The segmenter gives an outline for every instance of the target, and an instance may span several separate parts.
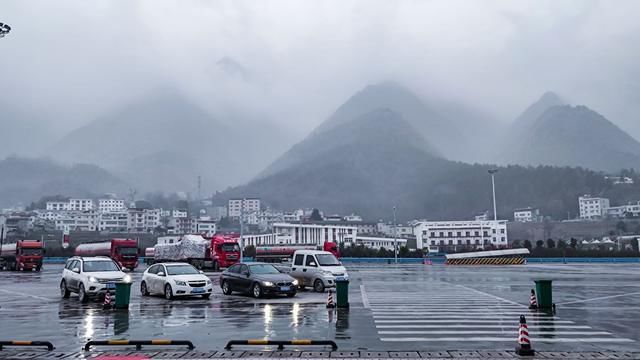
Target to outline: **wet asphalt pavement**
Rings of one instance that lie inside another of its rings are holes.
[[[224,296],[217,285],[218,274],[208,273],[214,282],[214,295],[208,300],[196,298],[168,301],[160,297],[140,297],[139,282],[143,269],[135,270],[130,311],[104,311],[99,303],[80,304],[75,295],[65,300],[60,298],[58,289],[62,265],[46,265],[41,273],[0,272],[0,340],[49,340],[61,351],[78,351],[87,340],[128,339],[163,339],[192,340],[198,350],[221,350],[229,339],[334,339],[343,350],[400,351],[434,351],[451,349],[496,350],[513,349],[516,342],[519,314],[527,315],[532,341],[536,349],[551,351],[638,351],[640,347],[640,329],[637,325],[640,307],[640,265],[570,265],[482,266],[368,265],[347,266],[351,277],[349,310],[326,310],[326,295],[303,290],[294,298],[276,297],[257,300],[243,295]],[[527,308],[533,279],[553,278],[554,301],[557,305],[557,314],[531,313]]]

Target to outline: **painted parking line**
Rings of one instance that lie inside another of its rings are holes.
[[[370,308],[370,305],[367,294],[364,283],[363,285],[360,285],[360,289],[361,293],[362,301],[364,308]]]
[[[556,304],[559,305],[566,305],[571,304],[588,302],[593,301],[609,299],[628,296],[636,295],[640,295],[640,292],[631,292],[633,293],[628,293],[599,297],[588,299],[573,301]]]
[[[464,341],[479,342],[505,342],[514,343],[514,336],[510,337],[414,337],[392,338],[381,338],[380,340],[384,342],[460,342]],[[534,342],[551,343],[564,343],[568,342],[585,343],[626,343],[635,342],[634,340],[621,338],[594,338],[590,337],[588,338],[531,338],[530,340]]]
[[[425,324],[415,325],[411,324],[407,325],[376,325],[376,328],[381,329],[435,329],[458,328],[468,329],[471,326],[467,324],[441,324],[433,325]],[[544,326],[532,325],[527,326],[530,329],[591,329],[591,327],[586,325],[567,325],[561,324],[557,325],[555,324],[550,326],[548,325]],[[518,329],[518,324],[500,325],[480,325],[474,324],[473,329],[484,328],[490,329],[497,328],[501,329],[510,328]]]
[[[379,331],[379,334],[388,335],[463,335],[461,334],[468,335],[497,334],[513,334],[515,330],[503,331],[492,331],[462,330],[456,331],[437,330],[433,331]],[[549,330],[545,331],[539,330],[535,333],[544,333],[546,332],[553,336],[582,335],[611,335],[611,333],[602,331],[559,331]],[[515,331],[517,333],[517,326]]]
[[[505,318],[504,320],[476,319],[463,320],[457,319],[442,319],[410,320],[406,319],[388,320],[375,320],[375,323],[485,323],[487,324],[503,322],[509,322],[517,324],[517,318],[515,322],[514,322],[513,318]],[[573,324],[573,321],[563,320],[544,320],[538,321],[535,320],[531,321],[527,321],[527,324]]]
[[[29,294],[16,291],[13,291],[4,289],[0,289],[0,292],[2,292],[15,295],[28,297],[44,301],[50,302],[54,302],[56,300],[53,298],[47,298]]]

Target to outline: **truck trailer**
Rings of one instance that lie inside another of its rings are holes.
[[[0,268],[8,270],[18,270],[22,271],[26,270],[33,271],[40,271],[42,266],[44,249],[43,248],[43,242],[36,240],[20,240],[15,243],[7,244],[3,244],[0,251]]]
[[[205,237],[201,235],[185,235],[183,236],[170,236],[158,238],[158,243],[149,254],[154,253],[154,262],[187,262],[199,269],[212,269],[216,271],[222,268],[226,268],[238,262],[240,257],[240,248],[235,237],[220,235],[215,235],[211,237]]]
[[[75,250],[75,256],[108,256],[119,264],[122,269],[134,270],[138,265],[138,244],[137,240],[131,239],[111,239],[113,240],[96,243],[89,243],[78,245]]]
[[[284,262],[292,259],[295,252],[299,250],[323,250],[332,253],[337,258],[341,257],[336,243],[327,241],[321,246],[303,244],[299,245],[284,245],[262,246],[256,247],[256,261],[263,262]]]

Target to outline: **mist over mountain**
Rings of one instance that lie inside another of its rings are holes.
[[[13,206],[17,204],[25,205],[43,196],[59,194],[67,196],[84,197],[93,195],[97,196],[106,193],[116,193],[125,194],[128,188],[126,183],[105,170],[94,165],[78,164],[71,166],[65,166],[48,159],[35,159],[9,157],[0,161],[0,206]]]
[[[216,196],[215,200],[221,203],[232,197],[261,197],[267,204],[277,208],[317,207],[329,212],[343,213],[356,212],[371,220],[390,217],[392,206],[399,206],[399,218],[460,219],[471,218],[475,212],[491,209],[491,181],[487,171],[494,167],[487,165],[471,165],[447,160],[431,152],[428,143],[399,113],[386,109],[379,109],[345,122],[325,131],[313,134],[293,148],[300,150],[297,162],[241,186],[230,189]],[[576,214],[576,197],[585,193],[601,193],[611,186],[600,173],[578,168],[532,167],[511,166],[500,169],[496,185],[499,190],[498,211],[502,216],[509,217],[514,208],[532,206],[540,207],[546,214],[563,217],[567,211]]]
[[[557,98],[543,104],[548,107],[545,111],[540,100],[526,111],[518,120],[522,122],[517,124],[521,134],[515,133],[509,134],[513,139],[503,151],[505,162],[516,164],[535,165],[539,164],[565,166],[579,166],[591,169],[613,172],[617,172],[623,169],[640,168],[640,143],[603,116],[585,106],[555,105]]]
[[[179,92],[162,90],[110,113],[68,134],[51,150],[54,157],[70,163],[80,162],[100,164],[137,187],[149,191],[159,190],[176,191],[196,191],[197,176],[202,176],[203,191],[212,192],[247,180],[282,152],[288,143],[282,138],[287,134],[276,126],[239,111],[234,113],[228,106],[219,117],[213,116]]]
[[[0,160],[10,155],[29,156],[39,156],[45,148],[56,140],[56,134],[51,131],[52,130],[48,123],[43,122],[41,118],[27,111],[20,109],[9,104],[0,103]]]

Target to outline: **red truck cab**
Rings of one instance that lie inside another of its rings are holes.
[[[339,259],[340,258],[340,254],[339,249],[336,243],[326,241],[328,242],[324,242],[323,246],[323,250],[329,252],[331,252],[335,257]]]
[[[33,271],[31,270],[40,271],[43,260],[43,243],[37,240],[20,240],[13,244],[6,244],[2,246],[1,259],[0,259],[6,268],[13,270],[18,270],[22,271],[26,270]]]
[[[210,255],[214,265],[213,266],[215,270],[222,268],[227,268],[240,261],[240,247],[236,237],[225,235],[216,234],[211,238]]]
[[[137,240],[131,239],[114,239],[104,242],[83,244],[76,246],[75,255],[78,256],[108,256],[119,264],[123,268],[131,270],[135,269],[138,265],[138,244]]]

